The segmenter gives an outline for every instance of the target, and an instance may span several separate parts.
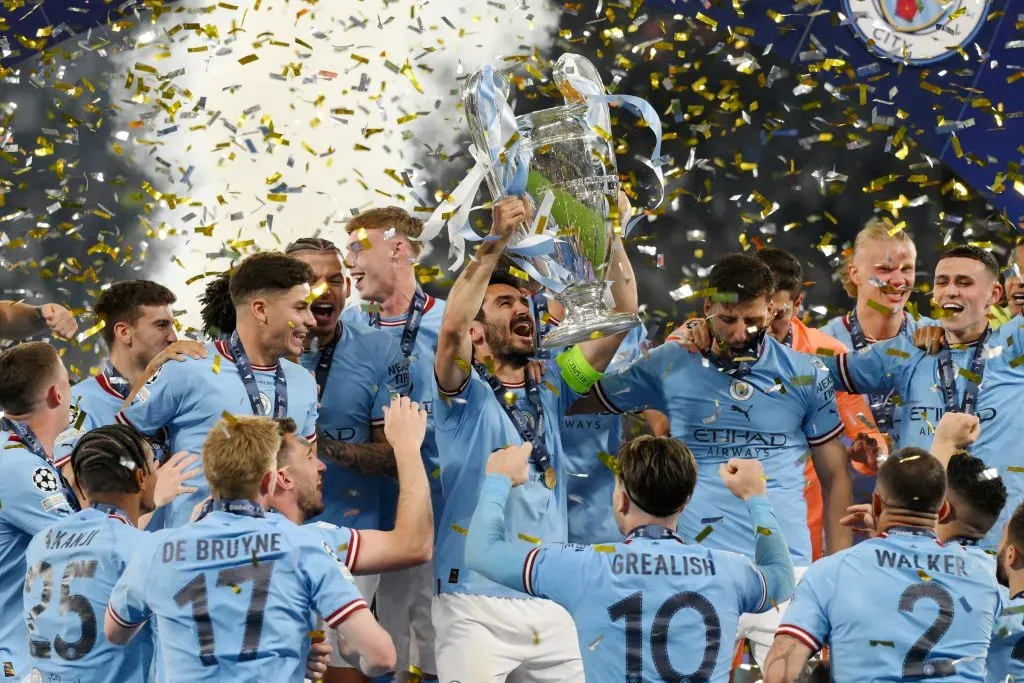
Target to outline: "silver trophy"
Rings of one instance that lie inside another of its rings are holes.
[[[586,102],[587,94],[603,94],[604,86],[593,64],[578,55],[566,54],[557,61],[552,75],[567,104],[513,118],[507,104],[508,82],[502,73],[483,69],[468,78],[463,88],[463,100],[471,135],[478,150],[488,150],[492,165],[485,178],[493,201],[506,197],[508,185],[524,186],[536,206],[543,206],[546,196],[551,203],[549,224],[540,227],[554,232],[555,242],[551,252],[538,256],[522,256],[567,311],[563,321],[542,339],[543,348],[564,347],[600,336],[626,331],[641,324],[637,314],[614,312],[605,303],[606,278],[616,278],[616,273],[607,273],[615,227],[611,209],[617,205],[619,185],[607,103]],[[531,226],[521,224],[509,242],[514,254],[516,245],[531,237]],[[514,152],[516,168],[511,168],[506,155]]]

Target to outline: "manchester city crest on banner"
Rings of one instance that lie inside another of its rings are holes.
[[[273,407],[270,398],[263,392],[259,392],[258,397],[262,411],[262,415],[267,416],[273,416]]]
[[[847,17],[855,33],[866,43],[873,54],[899,62],[920,65],[941,61],[955,54],[958,47],[966,47],[976,36],[986,17],[989,0],[843,0]]]

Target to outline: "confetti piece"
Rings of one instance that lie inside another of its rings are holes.
[[[214,356],[211,367],[211,371],[215,374],[219,374],[221,369],[221,357],[219,354]]]
[[[1014,358],[1009,361],[1009,367],[1014,368],[1014,369],[1024,364],[1024,355],[1021,355]]]
[[[1008,472],[1015,473],[1024,473],[1024,467],[1020,466],[1009,466],[1007,469]]]
[[[614,545],[610,544],[598,544],[593,546],[594,552],[610,553],[614,553],[616,549]]]
[[[519,532],[518,537],[519,539],[536,545],[540,545],[541,541],[539,538],[528,535]]]
[[[891,308],[881,303],[874,300],[868,299],[867,305],[873,309],[885,315],[892,315],[893,311]]]
[[[921,580],[927,582],[929,582],[933,579],[922,569],[918,569],[917,573]]]
[[[793,386],[812,386],[815,382],[815,377],[812,375],[797,375],[790,378],[790,384]]]
[[[309,638],[315,642],[322,642],[326,637],[325,631],[321,630],[314,630],[307,632],[306,637]]]
[[[602,634],[588,644],[588,649],[592,651],[595,650],[598,645],[603,641],[604,637]]]
[[[322,281],[313,287],[310,292],[305,298],[305,304],[311,304],[322,296],[326,291],[328,287],[328,283],[326,281]]]
[[[238,62],[243,65],[246,65],[253,62],[258,60],[260,58],[255,54],[251,54],[246,56],[239,59]]]
[[[700,543],[712,533],[714,529],[711,525],[706,526],[699,532],[695,538],[695,543]]]
[[[766,527],[758,526],[756,529],[756,533],[766,536],[772,535],[772,530]]]
[[[904,359],[907,359],[911,357],[911,354],[902,350],[894,348],[890,348],[885,352],[889,355]]]
[[[895,646],[893,641],[881,640],[869,640],[869,644],[873,647],[877,646],[881,646],[894,648]]]
[[[75,339],[80,344],[86,339],[87,339],[101,330],[105,327],[105,321],[101,319],[98,323],[78,334]]]
[[[974,384],[981,384],[982,380],[982,375],[975,373],[963,368],[958,368],[958,374]]]

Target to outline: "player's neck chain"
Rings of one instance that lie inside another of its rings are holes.
[[[339,320],[336,325],[335,332],[331,341],[321,346],[314,375],[319,389],[318,398],[322,398],[327,384],[335,350],[343,335],[344,331],[343,323]]]
[[[893,419],[895,408],[895,403],[891,395],[884,393],[880,394],[868,394],[868,401],[874,415],[876,424],[881,432],[888,432],[893,425]],[[846,317],[846,324],[849,330],[854,350],[859,351],[875,341],[867,338],[857,316],[856,307]],[[903,335],[907,330],[907,313],[902,313],[902,322],[897,336]]]
[[[203,518],[213,512],[225,512],[237,515],[258,518],[265,518],[265,510],[260,504],[252,500],[242,499],[217,499],[207,501],[203,506],[196,520],[197,521]]]
[[[103,373],[111,389],[119,395],[123,399],[127,398],[131,389],[131,384],[128,379],[117,370],[109,359],[105,363],[103,369]]]
[[[128,515],[120,508],[111,504],[99,503],[93,503],[91,507],[96,510],[107,515],[109,517],[114,518],[129,526],[134,526],[128,517]]]
[[[476,371],[488,384],[492,390],[496,399],[512,423],[522,440],[533,444],[531,460],[538,471],[543,473],[545,486],[552,490],[558,481],[544,439],[545,421],[544,410],[540,395],[540,388],[532,379],[529,373],[525,373],[526,396],[536,417],[536,429],[530,427],[528,420],[516,401],[508,402],[505,397],[506,387],[498,378],[489,372],[483,364],[474,359],[473,366]]]
[[[266,414],[251,364],[236,330],[230,337],[229,344],[236,367],[244,386],[254,415],[259,416],[272,416]],[[276,419],[284,419],[287,415],[287,384],[282,365],[279,361],[275,369],[275,396],[272,417]]]
[[[70,484],[59,470],[53,467],[50,459],[38,438],[30,427],[22,422],[7,419],[3,419],[0,423],[0,427],[15,434],[11,439],[18,442],[34,455],[44,461],[56,473],[60,486],[69,505],[75,511],[80,511],[80,505]]]
[[[887,529],[882,534],[886,536],[921,536],[925,537],[936,538],[936,530],[923,527],[903,526],[895,526]]]
[[[960,371],[965,376],[966,384],[963,396],[959,398],[956,383],[956,377],[958,373],[954,370],[950,349],[948,343],[944,342],[936,360],[938,365],[938,385],[944,401],[946,412],[962,412],[973,416],[977,406],[979,387],[983,377],[986,361],[985,347],[991,332],[991,328],[987,326],[980,338],[975,342],[973,355],[968,372]]]
[[[634,529],[627,535],[626,542],[630,541],[635,538],[646,538],[652,540],[674,540],[680,543],[685,543],[681,537],[672,529],[658,525],[652,524],[640,526]]]
[[[421,288],[417,285],[408,310],[404,327],[400,342],[400,347],[404,356],[408,358],[412,353],[421,324],[423,315],[428,300]],[[379,308],[369,314],[369,325],[377,329],[381,328],[381,318]]]

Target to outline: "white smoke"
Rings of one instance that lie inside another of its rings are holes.
[[[316,4],[261,0],[212,4],[187,0],[132,35],[135,47],[118,55],[126,84],[118,100],[121,144],[129,158],[156,181],[151,195],[153,233],[177,241],[172,263],[149,265],[148,274],[173,289],[188,312],[180,322],[199,328],[197,297],[206,281],[185,282],[201,273],[221,270],[230,262],[225,251],[278,248],[297,238],[318,233],[341,245],[346,241],[342,223],[356,211],[394,203],[407,209],[436,203],[426,185],[448,169],[438,153],[454,155],[464,130],[457,78],[486,63],[505,68],[551,46],[556,36],[559,10],[547,0],[528,0],[528,5],[470,0],[373,2],[330,0]]]

